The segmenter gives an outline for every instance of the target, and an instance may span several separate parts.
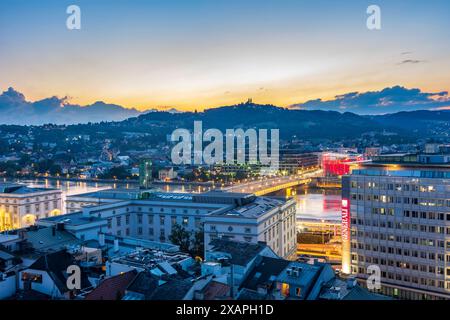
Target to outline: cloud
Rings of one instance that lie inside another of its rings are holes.
[[[439,108],[450,106],[450,97],[447,91],[437,92],[423,92],[419,89],[414,88],[410,89],[400,86],[386,87],[380,91],[358,92],[353,92],[335,96],[334,99],[325,101],[321,99],[312,100],[302,103],[292,105],[291,108],[297,109],[347,111],[362,114],[376,114],[396,112],[400,111],[425,110],[433,110]]]
[[[408,59],[406,59],[404,60],[397,64],[400,64],[398,65],[409,64],[417,64],[427,62],[424,60]]]

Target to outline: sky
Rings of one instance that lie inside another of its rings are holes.
[[[53,96],[68,97],[71,103],[85,105],[99,100],[141,110],[156,108],[162,109],[175,107],[180,110],[193,110],[237,103],[252,98],[254,102],[288,106],[318,99],[327,100],[352,92],[378,91],[388,87],[418,88],[424,92],[437,93],[450,90],[450,2],[446,0],[419,1],[415,0],[349,0],[343,1],[327,0],[145,0],[1,0],[0,5],[0,91],[12,86],[33,101]],[[368,30],[366,26],[367,6],[376,3],[381,9],[381,30]],[[66,29],[67,7],[74,4],[81,8],[81,30]]]

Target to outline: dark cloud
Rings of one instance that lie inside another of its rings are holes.
[[[400,64],[398,65],[409,64],[417,64],[427,62],[424,60],[408,59],[406,59],[404,60],[397,64]]]
[[[291,108],[311,110],[331,110],[344,112],[347,111],[362,114],[378,114],[402,111],[423,110],[429,110],[446,107],[450,106],[450,97],[447,91],[437,92],[423,92],[419,89],[410,89],[400,86],[396,86],[386,88],[380,91],[373,91],[360,93],[358,92],[352,92],[337,96],[332,100],[325,101],[321,99],[312,100],[302,103],[292,105]]]

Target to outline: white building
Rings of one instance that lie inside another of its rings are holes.
[[[251,196],[252,200],[247,203],[230,210],[219,212],[214,212],[205,217],[204,231],[205,233],[205,250],[209,249],[211,241],[220,238],[234,241],[238,241],[252,243],[265,242],[279,257],[292,258],[296,256],[296,232],[295,201],[278,198],[259,197]],[[230,198],[234,197],[230,194]]]
[[[62,200],[61,202],[62,191],[58,189],[42,188],[33,188],[18,184],[1,183],[0,186],[0,231],[15,229],[29,226],[34,224],[35,220],[53,216],[60,215],[62,208]]]

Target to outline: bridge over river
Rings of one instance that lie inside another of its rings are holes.
[[[258,196],[264,195],[275,192],[280,190],[292,188],[301,185],[306,185],[312,182],[312,178],[322,175],[322,170],[316,170],[309,172],[305,173],[296,175],[285,176],[279,177],[264,177],[254,180],[229,186],[223,188],[221,189],[228,192],[247,193],[252,193]]]

